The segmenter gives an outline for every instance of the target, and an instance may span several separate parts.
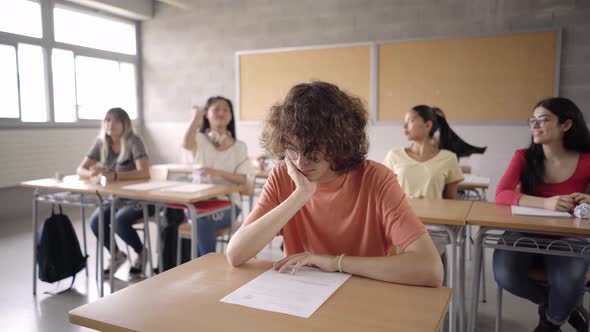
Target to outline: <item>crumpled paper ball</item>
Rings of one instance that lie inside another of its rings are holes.
[[[590,218],[590,204],[586,203],[582,203],[578,205],[577,205],[574,210],[574,215],[578,218],[586,219]]]

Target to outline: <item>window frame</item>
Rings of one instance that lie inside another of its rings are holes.
[[[129,63],[135,65],[135,71],[137,106],[137,118],[132,121],[137,126],[143,126],[143,84],[142,79],[140,26],[139,22],[101,11],[60,0],[34,0],[41,5],[42,33],[43,38],[37,38],[0,31],[0,44],[12,46],[18,50],[18,44],[22,43],[41,46],[43,53],[46,99],[48,122],[21,122],[21,100],[20,75],[17,68],[17,77],[19,98],[19,118],[0,118],[0,129],[43,128],[96,128],[100,126],[101,120],[95,120],[79,119],[76,110],[76,122],[55,122],[55,114],[53,98],[53,81],[51,52],[54,48],[73,52],[74,57],[83,56]],[[136,38],[136,54],[132,55],[95,49],[87,47],[60,42],[56,42],[54,36],[53,11],[55,6],[61,7],[82,12],[87,14],[110,18],[134,25]],[[18,52],[16,59],[18,65]]]

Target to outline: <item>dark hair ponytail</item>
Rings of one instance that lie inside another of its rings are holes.
[[[469,144],[459,137],[450,127],[443,112],[440,108],[423,105],[418,105],[413,108],[414,111],[426,121],[431,121],[433,125],[429,133],[429,137],[433,137],[437,130],[440,134],[439,141],[439,148],[449,150],[456,154],[458,158],[469,156],[476,153],[482,154],[486,151],[487,147],[477,147]]]
[[[558,117],[558,123],[562,124],[571,119],[572,127],[563,134],[563,145],[566,150],[573,151],[580,153],[590,152],[590,134],[582,113],[575,103],[567,98],[557,97],[542,100],[535,105],[533,109],[540,107],[547,109]],[[543,182],[545,171],[545,155],[541,144],[535,144],[531,137],[531,142],[525,153],[525,166],[520,174],[521,192],[528,195],[536,195],[537,188],[538,184]]]

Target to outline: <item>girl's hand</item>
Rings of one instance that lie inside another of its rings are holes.
[[[581,193],[574,193],[570,195],[569,195],[573,200],[576,206],[577,205],[583,203],[585,203],[590,204],[590,195]]]
[[[202,124],[205,116],[206,114],[206,110],[203,108],[198,106],[194,106],[192,107],[193,115],[193,121],[195,121],[197,123]]]
[[[334,272],[338,271],[337,261],[339,256],[315,255],[305,252],[299,254],[291,255],[284,258],[274,264],[273,269],[283,273],[287,272],[294,274],[303,266],[315,266],[327,272]]]
[[[91,166],[90,169],[91,173],[90,174],[91,177],[94,177],[101,174],[107,172],[105,171],[107,170],[100,166],[94,165],[95,166]]]
[[[219,171],[213,168],[207,167],[202,167],[204,168],[199,168],[198,167],[197,172],[199,172],[201,176],[215,176],[219,174]]]
[[[569,212],[574,208],[574,200],[571,195],[557,195],[549,198],[545,198],[543,204],[545,209],[550,210],[558,211]]]

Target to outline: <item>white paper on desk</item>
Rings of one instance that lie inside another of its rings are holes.
[[[171,186],[175,185],[177,183],[166,181],[149,181],[151,182],[147,182],[129,185],[122,187],[122,189],[128,190],[132,190],[145,191],[159,189],[164,187]]]
[[[264,273],[220,300],[222,302],[241,305],[253,308],[308,318],[344,283],[351,275],[343,273],[332,273],[309,267],[303,267],[293,275],[289,273],[280,273],[272,269]]]
[[[517,206],[511,206],[511,211],[513,215],[519,215],[540,216],[557,217],[568,218],[572,216],[569,213],[549,210],[538,208],[527,207]]]
[[[490,178],[486,177],[479,176],[471,174],[464,174],[464,178],[463,183],[472,183],[485,184],[489,185],[491,180]]]
[[[211,184],[196,184],[188,183],[190,184],[185,184],[168,187],[161,189],[162,192],[170,192],[185,193],[189,193],[201,191],[209,189],[213,187],[215,187]]]

